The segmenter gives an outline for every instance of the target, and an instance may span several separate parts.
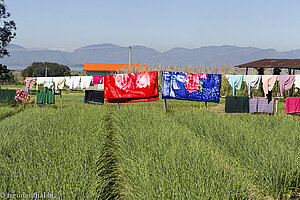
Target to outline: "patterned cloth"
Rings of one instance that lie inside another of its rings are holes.
[[[23,90],[17,90],[15,96],[15,101],[17,102],[18,101],[22,101],[20,100],[24,98],[27,102],[28,101],[30,100],[30,95],[27,91]]]
[[[105,75],[104,82],[104,96],[107,100],[107,102],[114,103],[122,103],[143,102],[159,100],[158,88],[157,71],[150,71],[148,72],[137,73],[121,74],[109,75]]]
[[[25,80],[26,86],[25,87],[25,91],[28,92],[29,92],[32,87],[36,84],[37,78],[35,77],[26,77]]]
[[[208,74],[186,73],[180,72],[164,71],[163,75],[162,92],[162,99],[175,99],[188,100],[199,101],[214,102],[218,103],[220,98],[221,74]]]
[[[250,99],[250,113],[266,113],[273,114],[274,112],[274,98],[270,99],[262,97],[255,97]]]

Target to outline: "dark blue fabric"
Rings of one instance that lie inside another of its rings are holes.
[[[213,102],[218,103],[220,98],[221,77],[223,77],[219,74],[206,74],[206,78],[200,78],[200,87],[197,91],[190,93],[185,86],[185,82],[187,75],[187,73],[180,72],[164,71],[163,75],[162,94],[162,98],[165,99],[178,99],[187,100],[200,101]]]

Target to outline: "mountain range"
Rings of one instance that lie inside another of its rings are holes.
[[[164,52],[160,52],[154,49],[144,46],[132,46],[132,63],[139,63],[151,65],[169,65],[186,66],[184,65],[201,66],[228,65],[235,65],[245,63],[264,58],[300,58],[300,49],[280,52],[274,49],[264,49],[252,47],[242,47],[226,45],[220,46],[210,46],[191,49],[177,47]],[[129,57],[129,48],[107,43],[107,44],[88,45],[77,49],[71,52],[57,50],[43,49],[30,49],[14,44],[10,44],[7,48],[10,53],[10,57],[1,58],[1,64],[5,64],[11,69],[23,69],[35,62],[54,62],[70,66],[71,70],[77,67],[80,71],[84,63],[128,63]]]

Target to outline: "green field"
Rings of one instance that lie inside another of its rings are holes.
[[[115,104],[91,105],[83,103],[84,92],[63,92],[63,109],[60,109],[59,96],[56,96],[56,104],[49,106],[23,105],[0,105],[0,192],[12,194],[49,193],[56,194],[57,199],[281,199],[298,198],[300,187],[300,120],[297,116],[286,115],[284,103],[279,103],[279,115],[225,114],[221,105],[209,103],[206,110],[203,102],[178,101],[174,100],[168,101],[169,112],[165,113],[162,106],[162,101],[131,104],[120,104],[120,111]]]

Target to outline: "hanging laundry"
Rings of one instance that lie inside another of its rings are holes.
[[[38,90],[38,86],[47,82],[52,82],[52,77],[37,77],[36,83],[37,85],[36,86],[36,90]]]
[[[102,89],[103,91],[104,87],[104,76],[100,75],[98,76],[93,76],[93,85],[98,87],[96,88],[98,89]]]
[[[107,102],[115,103],[119,102],[119,103],[142,102],[159,100],[158,88],[157,75],[157,71],[150,71],[148,72],[137,73],[121,74],[109,75],[105,75],[104,82],[104,96],[107,100]]]
[[[75,89],[79,86],[81,77],[79,76],[71,76],[69,80],[66,84],[70,89]]]
[[[299,115],[300,113],[300,97],[287,97],[286,100],[286,113],[292,114],[296,114]]]
[[[240,90],[242,85],[243,77],[243,75],[225,75],[225,76],[229,82],[230,86],[231,85],[233,93],[233,96],[235,96],[235,89]]]
[[[84,104],[85,103],[102,104],[104,104],[104,91],[89,90],[85,90]]]
[[[23,90],[17,90],[15,94],[15,99],[16,103],[18,101],[22,101],[20,100],[25,99],[27,101],[31,100],[30,99],[30,95],[27,91]]]
[[[50,90],[46,90],[48,89],[44,90],[41,90],[37,91],[37,96],[36,103],[39,105],[54,104],[55,102],[55,97],[54,93]]]
[[[15,100],[15,98],[16,90],[0,89],[0,102],[14,102]]]
[[[47,89],[52,89],[54,87],[54,83],[52,81],[50,82],[46,82],[44,83],[44,87],[49,88]]]
[[[243,80],[246,84],[248,91],[248,93],[249,97],[252,93],[252,89],[255,88],[253,89],[258,89],[259,85],[261,81],[261,75],[244,75],[243,78]]]
[[[242,97],[230,96],[226,96],[225,101],[225,112],[228,113],[249,113],[249,98],[247,97]]]
[[[250,113],[264,113],[273,114],[274,112],[274,102],[275,102],[274,98],[255,97],[254,97],[250,99]]]
[[[272,91],[274,85],[276,80],[277,75],[262,75],[263,91],[264,89],[265,98],[267,98],[267,93],[268,95],[269,91]]]
[[[56,94],[58,91],[58,90],[63,88],[65,84],[65,82],[69,79],[71,78],[69,77],[53,77],[53,81],[55,86],[54,87]]]
[[[27,92],[31,91],[30,90],[36,83],[37,78],[35,77],[26,77],[25,80],[26,85],[25,86],[25,91]]]
[[[99,76],[93,76],[93,85],[103,84],[103,76],[101,75],[97,75]]]
[[[278,81],[280,88],[280,95],[283,96],[284,96],[284,90],[288,90],[291,89],[294,83],[295,77],[294,75],[277,75],[276,80]]]
[[[94,76],[81,76],[81,81],[80,85],[81,89],[83,89],[88,88],[91,84],[93,77]]]
[[[199,101],[214,102],[218,103],[220,98],[221,74],[208,74],[188,73],[180,72],[164,71],[163,75],[162,92],[162,99],[175,99],[188,100]]]
[[[294,84],[295,82],[295,86],[299,91],[300,89],[300,75],[295,75],[295,80]]]

